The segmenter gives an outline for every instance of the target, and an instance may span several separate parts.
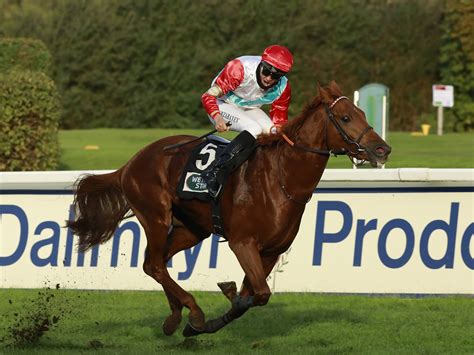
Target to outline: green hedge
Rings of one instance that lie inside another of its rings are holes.
[[[60,107],[58,93],[54,82],[43,71],[49,68],[49,55],[44,45],[38,41],[20,39],[16,40],[0,40],[0,104],[0,170],[18,171],[51,170],[57,168],[59,147],[57,138]],[[8,55],[1,50],[7,48]],[[11,69],[7,69],[10,64]]]
[[[0,137],[0,170],[20,171],[49,170],[55,169],[58,164],[59,147],[57,135],[59,123],[60,108],[58,92],[52,79],[47,75],[51,67],[51,56],[45,44],[39,40],[23,38],[2,38],[0,42]]]
[[[49,74],[51,69],[51,56],[45,44],[41,41],[36,39],[20,38],[4,38],[0,40],[0,72],[4,72],[12,70],[29,70],[45,72]]]

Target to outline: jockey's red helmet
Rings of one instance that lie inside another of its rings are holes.
[[[271,45],[265,49],[262,55],[262,60],[268,63],[277,69],[282,71],[286,73],[290,71],[293,64],[293,57],[289,49],[283,46],[279,45]]]

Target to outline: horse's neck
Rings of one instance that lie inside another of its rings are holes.
[[[282,162],[281,167],[284,172],[285,182],[286,186],[291,186],[299,190],[303,193],[303,191],[312,192],[318,183],[328,162],[329,156],[316,153],[307,152],[290,146],[285,143],[285,147],[282,151],[281,160]],[[308,148],[325,150],[327,147],[325,127],[325,118],[323,113],[319,113],[319,119],[307,118],[295,135],[294,141],[297,145]]]
[[[327,137],[327,127],[326,127],[328,118],[326,116],[325,112],[319,110],[309,116],[314,116],[312,117],[307,117],[301,125],[299,129],[295,132],[295,136],[294,141],[301,146],[307,147],[309,148],[325,150],[328,146]]]
[[[328,156],[315,153],[304,152],[304,151],[291,147],[285,143],[285,145],[281,152],[280,159],[280,168],[282,172],[282,184],[283,184],[296,195],[304,196],[306,194],[311,194],[319,182],[328,161]]]

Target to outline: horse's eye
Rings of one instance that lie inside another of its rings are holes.
[[[348,116],[344,116],[340,119],[345,123],[348,123],[350,121],[350,117]]]

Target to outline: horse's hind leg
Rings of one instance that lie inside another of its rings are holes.
[[[182,310],[183,306],[180,301],[176,298],[170,293],[166,291],[164,291],[168,300],[171,310],[171,314],[167,317],[163,323],[162,329],[164,334],[168,336],[172,335],[176,330],[181,322],[182,316]]]
[[[173,227],[168,237],[168,244],[166,256],[165,258],[166,262],[174,255],[182,250],[187,249],[199,243],[203,238],[200,239],[188,229],[181,225],[179,226],[173,226]],[[165,335],[172,335],[178,327],[182,318],[182,314],[181,314],[183,306],[179,300],[173,295],[165,290],[166,295],[171,309],[171,314],[165,320],[163,324],[163,331]]]
[[[183,306],[179,300],[172,294],[164,288],[164,291],[171,309],[171,314],[165,320],[162,327],[165,335],[172,335],[178,327],[181,321],[182,317],[182,310]],[[151,261],[149,254],[148,246],[145,251],[145,259],[143,267],[145,272],[146,273],[151,276],[152,272]]]
[[[148,251],[146,261],[144,265],[144,271],[162,285],[167,295],[171,295],[173,297],[173,306],[178,310],[181,304],[190,309],[189,318],[189,323],[191,327],[197,330],[203,330],[205,326],[205,321],[204,314],[196,302],[193,296],[180,287],[170,276],[166,267],[166,259],[165,255],[167,247],[167,240],[169,228],[171,221],[171,211],[165,217],[161,216],[157,217],[145,216],[137,211],[135,211],[137,217],[140,221],[145,230],[148,244],[147,249]],[[179,321],[176,325],[171,326],[169,332],[175,326],[179,325]],[[169,223],[164,223],[164,221],[169,221]]]

